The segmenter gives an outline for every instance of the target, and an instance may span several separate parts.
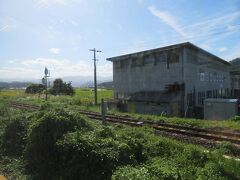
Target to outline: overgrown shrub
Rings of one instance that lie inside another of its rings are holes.
[[[222,142],[218,144],[217,143],[217,148],[221,151],[223,152],[221,153],[227,154],[233,156],[239,157],[240,155],[240,148],[235,146],[235,145],[232,144],[228,142]]]
[[[130,166],[125,166],[120,168],[116,171],[115,171],[112,177],[112,180],[153,180],[157,179],[157,178],[150,174],[146,168],[144,167],[137,167],[137,168]]]
[[[209,163],[208,163],[203,167],[205,168],[200,169],[197,173],[198,180],[199,179],[216,180],[224,180],[228,178],[226,177],[224,177],[223,172],[222,174],[223,170],[218,164],[211,162]]]
[[[129,145],[134,155],[134,159],[136,160],[136,163],[140,163],[146,161],[149,157],[149,155],[147,153],[147,146],[148,148],[149,144],[154,143],[154,136],[153,131],[149,128],[130,128],[124,127],[126,128],[119,129],[117,132],[117,139],[118,139],[125,143]]]
[[[26,138],[28,126],[29,121],[27,117],[23,115],[21,115],[19,116],[14,118],[6,127],[2,137],[2,149],[5,155],[12,156],[21,156],[25,147],[26,143],[27,143]]]
[[[31,94],[35,94],[43,92],[45,90],[45,86],[42,84],[32,84],[30,85],[26,88],[25,93]]]
[[[12,180],[27,180],[31,179],[30,176],[25,175],[24,172],[24,164],[22,159],[20,158],[10,158],[6,156],[2,156],[1,158],[0,156],[0,175],[4,175],[7,179]],[[0,178],[1,180],[1,176]]]
[[[229,120],[234,121],[238,121],[239,123],[240,119],[240,116],[235,116]]]
[[[114,172],[112,178],[115,179],[128,179],[129,176],[131,180],[132,179],[139,179],[139,173],[147,179],[213,179],[240,179],[240,174],[239,170],[240,166],[240,162],[233,160],[229,160],[223,157],[221,153],[217,152],[208,154],[201,149],[195,146],[191,145],[182,146],[180,149],[176,142],[176,144],[169,140],[162,141],[160,140],[152,144],[160,144],[152,151],[156,153],[147,154],[152,157],[143,164],[139,166],[133,167],[126,166],[118,169]],[[170,152],[166,153],[163,151],[167,151],[167,146]],[[156,141],[153,139],[149,139],[149,141]],[[157,153],[157,149],[159,149],[159,154]]]
[[[34,175],[40,179],[47,177],[50,179],[54,177],[54,176],[58,170],[59,158],[60,156],[56,144],[57,140],[63,137],[63,135],[69,132],[74,131],[77,129],[83,129],[89,130],[92,128],[85,119],[86,118],[78,114],[74,114],[63,111],[51,111],[44,114],[41,118],[34,122],[29,132],[28,142],[25,153],[26,168],[29,173]]]
[[[118,169],[113,173],[112,179],[116,180],[129,179],[141,179],[141,175],[143,177],[142,179],[154,180],[156,179],[167,180],[172,179],[170,180],[189,179],[193,179],[206,180],[204,179],[216,180],[221,179],[219,180],[228,179],[236,179],[236,177],[228,176],[225,174],[223,168],[218,164],[214,162],[210,162],[206,163],[203,167],[195,165],[190,161],[188,161],[188,164],[182,164],[179,162],[174,158],[167,158],[169,157],[162,158],[156,157],[158,158],[154,158],[146,163],[146,164],[134,167],[129,166],[125,166]]]
[[[89,121],[87,118],[76,113],[66,112],[63,107],[55,107],[47,104],[42,107],[40,111],[26,116],[17,116],[5,127],[3,139],[2,148],[10,156],[21,156],[23,151],[24,157],[16,165],[17,169],[21,169],[18,174],[22,174],[22,168],[24,164],[28,174],[32,176],[31,179],[113,179],[148,179],[146,180],[164,179],[240,179],[240,162],[233,160],[224,158],[222,153],[231,152],[235,152],[233,147],[226,143],[221,144],[218,151],[208,153],[198,146],[184,144],[180,142],[167,138],[156,136],[153,130],[146,127],[138,128],[128,127],[121,125],[111,126],[107,124],[103,125],[98,122]],[[14,158],[8,160],[8,156],[2,163],[11,163],[15,169]],[[0,173],[5,172],[5,168],[0,165]],[[7,173],[13,172],[7,168]]]
[[[114,139],[113,134],[109,128],[102,128],[104,129],[85,134],[80,131],[72,133],[67,134],[63,139],[58,142],[59,149],[61,152],[62,162],[61,164],[62,166],[60,170],[62,179],[73,179],[79,177],[83,179],[110,179],[113,171],[117,166],[130,163],[134,161],[132,152],[128,144]]]
[[[80,97],[76,97],[74,98],[73,99],[72,103],[73,105],[77,105],[82,106],[80,105],[85,106],[92,106],[93,104],[93,102],[91,98],[86,97],[78,98]]]
[[[63,80],[61,79],[55,79],[53,83],[53,87],[50,89],[50,93],[54,95],[64,94],[67,95],[74,95],[75,93],[75,92],[70,81],[69,83],[63,82]]]
[[[233,159],[228,159],[224,157],[223,156],[222,152],[216,151],[214,151],[209,154],[209,159],[208,161],[209,163],[212,162],[219,166],[222,170],[223,175],[229,179],[240,179],[240,170],[239,172],[240,166],[240,162]]]

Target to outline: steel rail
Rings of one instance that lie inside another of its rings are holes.
[[[225,132],[219,131],[200,128],[184,126],[182,125],[173,124],[160,122],[154,122],[149,120],[145,120],[128,117],[124,116],[110,115],[106,115],[106,121],[114,123],[127,124],[125,125],[136,126],[143,126],[145,125],[153,128],[156,130],[172,133],[184,135],[192,137],[202,138],[208,140],[212,140],[217,142],[220,141],[227,141],[239,146],[240,144],[240,133]],[[20,103],[12,103],[12,107],[22,109],[24,110],[35,111],[40,109],[40,106]],[[85,115],[89,118],[97,120],[102,120],[102,117],[100,113],[85,111],[77,111],[81,114]]]

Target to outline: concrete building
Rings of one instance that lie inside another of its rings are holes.
[[[231,80],[229,71],[230,63],[188,42],[179,44],[164,47],[120,56],[110,58],[106,59],[113,62],[113,67],[114,98],[119,102],[119,106],[126,111],[139,113],[162,114],[162,113],[177,116],[202,116],[202,113],[196,114],[198,112],[202,112],[203,104],[205,98],[219,98],[231,96]]]
[[[237,58],[235,59],[231,61],[230,60],[231,65],[230,69],[231,79],[231,84],[233,91],[234,97],[240,99],[240,58]]]

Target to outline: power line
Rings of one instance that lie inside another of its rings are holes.
[[[94,60],[93,58],[94,62],[94,93],[95,105],[97,105],[97,82],[96,67],[96,61],[97,61],[96,57],[96,53],[99,52],[103,52],[99,50],[97,50],[94,48],[95,49],[91,49],[88,51],[93,51],[94,53]]]

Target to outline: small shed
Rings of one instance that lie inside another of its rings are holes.
[[[237,115],[238,115],[238,99],[215,99],[211,98],[209,99],[205,99],[204,102],[204,119],[219,120],[223,120],[231,118]]]

